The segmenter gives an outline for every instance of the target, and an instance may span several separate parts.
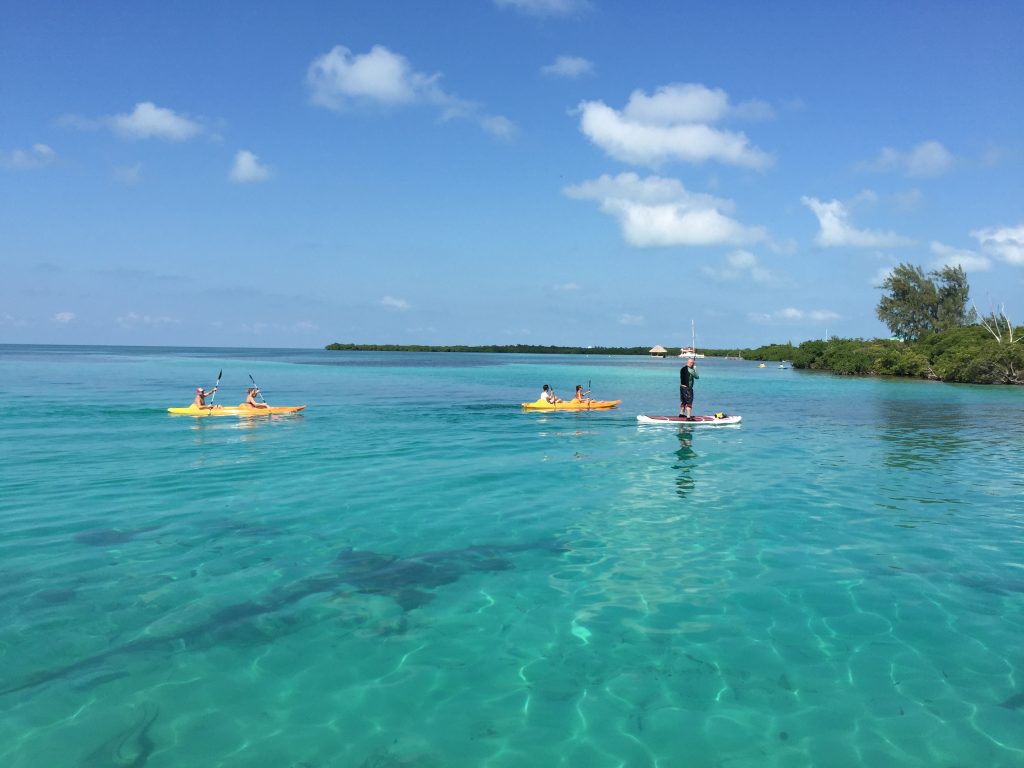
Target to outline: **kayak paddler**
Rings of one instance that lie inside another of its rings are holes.
[[[247,395],[245,405],[252,408],[265,409],[271,407],[266,403],[257,401],[256,397],[260,394],[260,390],[256,387],[249,387],[247,390]]]
[[[193,406],[195,407],[209,410],[220,406],[206,405],[205,398],[214,394],[218,389],[216,385],[210,390],[204,390],[203,387],[197,387]]]

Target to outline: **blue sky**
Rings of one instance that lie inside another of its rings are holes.
[[[1024,318],[1024,7],[1014,2],[707,3],[558,0],[456,0],[452,2],[30,3],[5,1],[0,29],[0,342],[319,347],[327,343],[496,343],[644,345],[688,343],[692,319],[700,346],[729,347],[839,336],[888,335],[874,314],[885,272],[898,263],[964,265],[980,311],[1002,304],[1017,323]]]

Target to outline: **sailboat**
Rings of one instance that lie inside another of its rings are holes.
[[[679,356],[681,358],[690,358],[703,359],[705,355],[696,351],[695,338],[695,332],[694,321],[691,319],[691,346],[687,347],[682,347]]]

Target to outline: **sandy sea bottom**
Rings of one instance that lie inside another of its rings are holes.
[[[675,409],[676,361],[486,355],[368,355],[307,351],[1,348],[3,400],[20,404],[0,425],[0,764],[14,768],[81,766],[610,766],[1019,766],[1024,764],[1024,485],[1018,466],[1024,439],[1024,398],[1015,390],[834,378],[731,361],[704,361],[696,410],[742,413],[740,427],[697,429],[637,425],[635,415]],[[164,413],[220,368],[239,393],[252,373],[272,401],[310,405],[302,415],[269,419],[193,419]],[[610,413],[528,415],[515,406],[549,380],[562,392],[580,382],[624,404]]]

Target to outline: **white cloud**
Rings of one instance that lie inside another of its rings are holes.
[[[569,283],[560,284],[553,286],[554,290],[563,292],[576,291],[580,289],[580,287],[577,283],[573,282],[567,282]]]
[[[56,160],[58,154],[46,144],[36,143],[29,150],[19,149],[14,150],[5,156],[0,155],[0,166],[15,169],[33,169],[43,167],[50,164]]]
[[[1015,227],[987,228],[972,231],[971,236],[977,239],[982,249],[991,254],[1013,265],[1024,266],[1024,223]]]
[[[626,326],[640,326],[645,324],[645,320],[644,316],[627,313],[622,313],[619,318],[619,323]]]
[[[185,141],[203,132],[203,127],[199,123],[182,116],[169,109],[160,107],[151,102],[140,102],[135,105],[135,109],[130,114],[120,114],[104,119],[111,126],[115,133],[124,138],[135,139],[158,138],[173,141]]]
[[[593,63],[584,58],[575,56],[562,55],[557,57],[554,63],[541,67],[542,74],[553,76],[571,78],[575,78],[593,71]]]
[[[984,271],[991,268],[991,262],[989,258],[974,251],[957,249],[935,241],[931,241],[930,250],[936,257],[931,266],[937,269],[947,266],[958,266],[967,271]]]
[[[777,325],[792,324],[802,322],[825,322],[839,319],[840,315],[830,310],[817,309],[813,310],[805,310],[792,307],[788,307],[769,313],[749,313],[748,318],[754,322],[767,325]]]
[[[512,8],[531,15],[542,16],[565,16],[590,8],[589,0],[493,0],[499,8]]]
[[[441,89],[437,85],[440,75],[427,75],[413,71],[407,59],[381,45],[375,45],[367,54],[355,55],[347,48],[339,45],[313,61],[307,72],[307,81],[313,103],[335,110],[342,110],[352,103],[363,99],[389,105],[409,104],[419,100],[436,98]]]
[[[702,267],[703,273],[713,279],[724,281],[731,281],[749,279],[756,283],[771,283],[775,278],[770,272],[762,267],[754,254],[745,250],[736,250],[726,256],[722,264],[712,267],[708,266]]]
[[[59,324],[68,324],[76,318],[75,313],[68,311],[57,312],[52,318],[52,321]]]
[[[923,198],[921,191],[916,187],[905,192],[892,194],[892,199],[895,209],[902,212],[909,212],[917,210],[920,206]]]
[[[626,107],[619,112],[600,101],[583,102],[579,105],[580,129],[592,142],[614,158],[630,163],[657,166],[667,161],[699,163],[712,159],[726,164],[760,169],[772,164],[773,157],[753,145],[743,133],[716,128],[712,124],[730,117],[766,116],[770,109],[760,101],[734,107],[729,102],[728,95],[720,89],[713,90],[699,84],[671,84],[660,87],[651,97],[639,90],[632,93]]]
[[[517,131],[515,124],[510,120],[502,116],[484,116],[479,119],[479,124],[484,130],[497,138],[507,140],[512,138],[516,135]]]
[[[114,167],[114,178],[117,182],[126,186],[135,186],[142,182],[142,164],[137,162],[135,165]]]
[[[229,174],[230,181],[237,183],[249,183],[265,181],[270,177],[270,170],[265,166],[260,164],[257,156],[248,150],[241,150],[236,153],[233,166]]]
[[[410,304],[406,300],[390,296],[386,296],[381,299],[380,304],[388,309],[400,311],[406,311],[412,308]]]
[[[596,200],[600,205],[600,210],[618,220],[626,243],[639,247],[690,245],[744,244],[766,240],[767,234],[762,227],[747,227],[727,215],[734,207],[732,202],[704,194],[688,192],[678,180],[654,176],[642,180],[636,173],[624,173],[616,176],[603,175],[597,179],[567,187],[562,191],[570,198]]]
[[[324,54],[314,59],[307,71],[306,81],[313,104],[340,112],[366,105],[376,105],[395,108],[417,104],[426,104],[438,109],[442,120],[461,119],[474,119],[486,131],[500,138],[510,138],[514,133],[514,124],[506,117],[483,114],[479,106],[448,93],[440,86],[441,75],[437,73],[429,75],[415,71],[405,57],[377,44],[366,54],[354,54],[346,47],[339,45]]]
[[[906,152],[889,147],[883,148],[876,159],[861,166],[865,170],[877,172],[896,172],[912,177],[933,177],[941,175],[950,169],[954,162],[954,157],[939,141],[926,141],[915,146]]]
[[[819,245],[827,247],[895,247],[913,245],[913,240],[893,233],[854,228],[849,221],[849,213],[845,205],[836,199],[825,203],[813,197],[803,196],[801,200],[818,218],[820,228],[815,240]]]
[[[133,328],[146,327],[157,328],[180,324],[180,319],[164,316],[155,316],[130,312],[125,315],[116,318],[116,322],[123,328],[129,329]]]

